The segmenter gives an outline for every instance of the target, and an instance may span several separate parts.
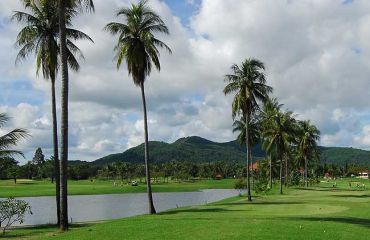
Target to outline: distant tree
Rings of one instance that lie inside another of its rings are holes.
[[[8,174],[8,178],[14,179],[13,180],[15,185],[17,183],[17,179],[20,173],[20,167],[16,164],[14,165],[8,169],[7,174]]]
[[[41,148],[40,147],[36,149],[32,162],[33,162],[33,164],[39,167],[41,167],[45,162],[45,157],[43,153]]]
[[[10,157],[2,157],[4,158],[0,158],[0,179],[4,179],[9,177],[9,173],[10,169],[11,169],[16,166],[18,162],[14,159]]]
[[[41,175],[44,177],[50,178],[51,182],[54,183],[54,181],[58,175],[57,176],[55,165],[55,161],[53,156],[51,156],[49,160],[48,158],[43,165],[41,169]]]

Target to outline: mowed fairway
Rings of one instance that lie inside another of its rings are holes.
[[[99,181],[79,180],[81,181],[68,181],[68,195],[83,195],[106,194],[137,193],[146,191],[146,187],[145,183],[139,184],[139,186],[131,186],[125,183],[121,184],[121,181]],[[55,185],[48,181],[18,180],[16,185],[12,180],[2,180],[0,183],[0,198],[9,197],[19,197],[42,196],[50,196],[55,195]],[[228,189],[233,188],[234,179],[225,179],[220,181],[210,180],[204,180],[180,182],[171,181],[168,183],[153,183],[152,186],[154,192],[181,192],[198,191],[202,189]]]
[[[8,233],[7,237],[14,239],[119,239],[241,239],[354,239],[369,239],[370,233],[370,190],[359,190],[355,187],[350,188],[347,181],[338,181],[338,186],[332,189],[332,183],[322,183],[317,187],[306,189],[290,189],[282,196],[274,194],[256,197],[252,203],[248,203],[244,197],[236,197],[204,206],[182,208],[151,216],[147,215],[99,223],[92,223],[72,226],[71,231],[61,234],[52,227],[45,227],[25,229],[19,229]],[[369,187],[370,181],[364,180],[365,184]]]

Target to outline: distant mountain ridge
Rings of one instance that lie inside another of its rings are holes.
[[[232,141],[220,143],[196,136],[181,138],[172,143],[169,143],[157,141],[149,141],[150,157],[150,161],[153,163],[161,163],[173,160],[180,161],[186,161],[198,163],[204,163],[222,161],[246,162],[246,149],[238,144],[236,141]],[[362,149],[335,147],[320,147],[321,157],[321,163],[333,163],[344,166],[346,164],[354,164],[361,166],[370,167],[370,151],[360,150]],[[99,166],[117,162],[142,163],[144,162],[144,143],[120,153],[111,154],[93,161],[92,164]],[[262,158],[267,156],[259,144],[252,149],[252,153],[255,158]]]

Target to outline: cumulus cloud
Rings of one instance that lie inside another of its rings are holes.
[[[191,135],[198,135],[218,141],[229,141],[235,137],[231,130],[231,98],[222,95],[223,75],[229,73],[231,64],[240,62],[247,57],[257,58],[265,63],[268,81],[274,88],[274,94],[288,109],[296,112],[299,118],[309,119],[319,127],[322,133],[321,144],[369,148],[369,116],[368,101],[370,93],[370,27],[370,1],[360,0],[345,4],[340,1],[302,0],[277,1],[265,0],[221,0],[185,1],[190,6],[194,6],[194,10],[185,20],[178,17],[171,7],[172,1],[151,0],[150,5],[163,17],[171,32],[171,36],[159,36],[173,49],[173,55],[161,51],[162,72],[153,71],[146,84],[146,90],[149,114],[149,134],[151,140],[173,141],[180,137]],[[91,36],[95,43],[83,41],[77,43],[84,53],[86,61],[81,61],[81,72],[70,74],[70,155],[72,159],[92,160],[110,153],[119,152],[143,142],[143,130],[141,98],[139,89],[135,87],[124,65],[118,71],[114,62],[113,48],[117,38],[102,30],[107,22],[123,20],[115,17],[116,10],[129,4],[128,0],[95,1],[97,12],[93,15],[86,14],[75,19],[75,26]],[[12,126],[29,128],[34,138],[20,146],[30,159],[35,148],[39,146],[51,155],[51,126],[49,83],[35,76],[33,58],[18,66],[14,66],[16,51],[12,46],[20,26],[8,21],[12,10],[22,9],[18,1],[0,1],[0,47],[4,50],[0,54],[0,84],[8,86],[1,90],[3,97],[18,93],[17,87],[4,82],[25,81],[30,83],[29,87],[22,90],[22,95],[28,95],[41,100],[33,102],[21,97],[10,98],[0,98],[0,110],[8,112],[14,117]]]

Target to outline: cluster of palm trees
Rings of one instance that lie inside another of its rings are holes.
[[[11,19],[24,24],[24,26],[17,36],[16,45],[20,48],[17,58],[17,62],[34,53],[36,59],[36,72],[41,71],[44,79],[50,79],[51,85],[51,95],[53,126],[53,141],[55,168],[56,180],[56,192],[57,218],[59,227],[63,231],[68,229],[67,175],[68,163],[68,116],[69,70],[78,71],[80,66],[77,60],[78,56],[83,58],[83,54],[75,44],[76,40],[85,40],[94,41],[86,34],[73,28],[73,18],[83,12],[94,12],[94,0],[60,0],[56,1],[44,0],[20,0],[23,4],[26,11],[16,11]],[[147,115],[144,86],[145,81],[150,74],[153,66],[160,71],[159,48],[164,48],[171,52],[170,48],[164,43],[155,37],[156,33],[170,34],[161,17],[149,8],[146,1],[142,0],[137,4],[133,4],[128,8],[121,8],[116,15],[123,18],[123,23],[109,23],[104,29],[114,35],[118,34],[118,40],[115,49],[118,69],[125,59],[129,74],[132,76],[135,85],[141,87],[144,115],[145,143],[145,160],[149,205],[150,213],[155,213],[150,182],[148,136]],[[59,71],[61,75],[61,98],[60,159],[59,152],[57,114],[55,84]]]
[[[301,121],[297,120],[291,111],[284,111],[276,98],[270,98],[273,88],[266,84],[265,67],[261,61],[254,59],[247,59],[239,66],[235,64],[231,67],[232,73],[225,76],[225,80],[227,84],[224,89],[225,94],[234,94],[232,105],[232,116],[234,120],[233,129],[234,132],[240,132],[238,136],[238,141],[247,147],[247,190],[248,200],[251,201],[250,167],[252,159],[252,147],[260,143],[268,154],[270,169],[270,189],[272,186],[272,175],[274,162],[279,164],[280,193],[282,194],[283,163],[285,163],[285,178],[287,184],[288,174],[288,166],[289,162],[295,163],[295,167],[299,167],[301,162],[304,161],[304,178],[305,186],[308,186],[308,161],[318,157],[317,144],[320,133],[318,129],[308,121]],[[289,159],[294,159],[297,161],[289,161]]]

